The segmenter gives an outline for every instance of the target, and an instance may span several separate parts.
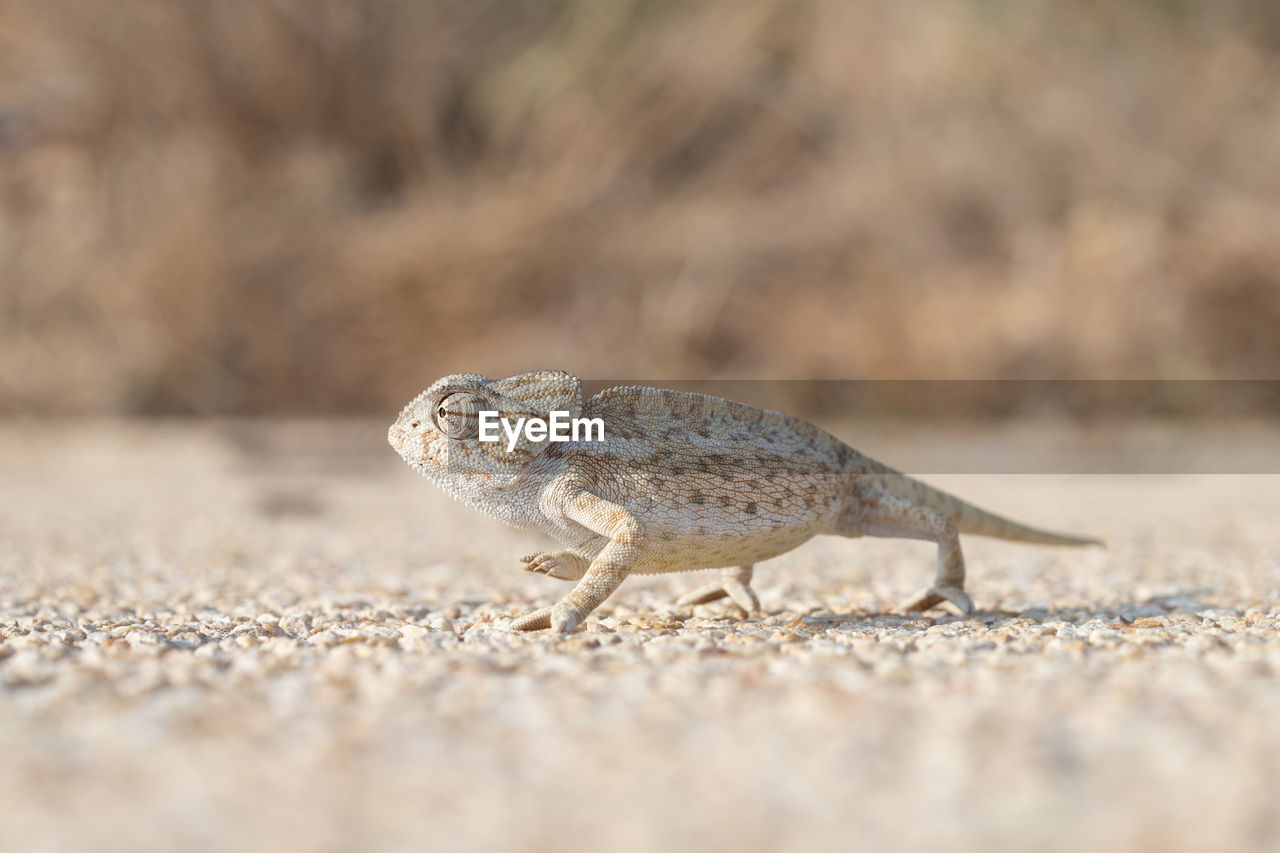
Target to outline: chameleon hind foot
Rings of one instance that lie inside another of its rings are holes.
[[[748,614],[759,611],[761,606],[757,596],[750,586],[753,573],[753,565],[723,569],[721,580],[703,585],[677,599],[676,606],[682,607],[698,605],[718,600],[727,597]]]

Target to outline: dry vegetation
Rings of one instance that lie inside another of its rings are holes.
[[[988,2],[500,2],[69,0],[0,0],[0,411],[348,411],[392,406],[442,372],[560,366],[594,377],[802,376],[911,377],[1272,376],[1280,357],[1280,10],[1269,0],[1104,3]]]

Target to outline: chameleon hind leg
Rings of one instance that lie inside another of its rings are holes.
[[[721,579],[701,586],[677,599],[676,606],[683,607],[707,603],[727,597],[748,614],[759,611],[761,607],[757,596],[750,586],[753,574],[754,563],[742,566],[722,569]]]
[[[838,518],[835,533],[846,535],[865,535],[916,539],[934,542],[938,545],[937,573],[933,584],[902,603],[898,610],[919,611],[931,608],[946,601],[967,615],[975,609],[964,589],[965,565],[960,546],[958,530],[953,520],[943,513],[870,488],[856,486],[851,492],[848,505]]]

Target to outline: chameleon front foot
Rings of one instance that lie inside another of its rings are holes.
[[[583,618],[564,605],[542,608],[518,618],[511,623],[510,630],[517,631],[530,631],[541,630],[550,628],[555,633],[570,633],[582,622]]]
[[[750,586],[754,566],[745,566],[725,569],[720,580],[706,584],[680,597],[676,602],[676,606],[683,607],[707,603],[727,597],[748,614],[759,611],[761,606],[757,596]]]
[[[974,606],[972,601],[962,588],[955,586],[931,586],[922,591],[899,606],[898,610],[910,612],[923,611],[934,607],[946,601],[952,604],[963,614],[967,615],[974,611]]]
[[[538,573],[562,580],[576,580],[581,578],[589,568],[590,562],[584,557],[567,549],[558,551],[538,552],[522,556],[519,561],[525,563],[524,572]]]

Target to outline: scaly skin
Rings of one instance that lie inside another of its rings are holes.
[[[572,631],[632,573],[648,574],[723,567],[722,579],[682,597],[680,604],[692,605],[727,597],[747,612],[760,609],[750,585],[753,564],[789,551],[818,534],[891,536],[930,540],[939,545],[935,583],[902,605],[905,610],[922,610],[948,601],[966,614],[974,608],[964,589],[965,568],[957,534],[963,532],[1052,545],[1087,545],[1097,541],[1036,530],[986,512],[869,459],[817,427],[796,418],[713,397],[644,387],[615,387],[582,402],[579,379],[565,372],[543,371],[495,381],[471,373],[443,377],[404,408],[387,438],[404,460],[456,498],[515,527],[542,530],[566,548],[524,556],[525,570],[578,583],[559,603],[514,620],[513,629]],[[563,442],[519,440],[515,447],[478,440],[478,411],[493,410],[512,422],[521,417],[548,418],[552,410],[604,421],[604,441]]]

